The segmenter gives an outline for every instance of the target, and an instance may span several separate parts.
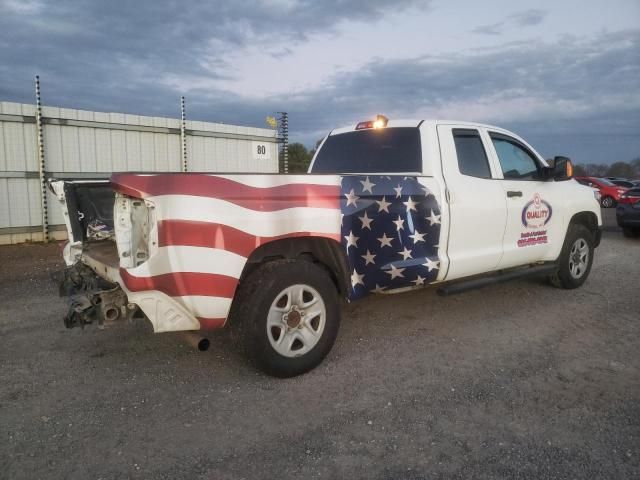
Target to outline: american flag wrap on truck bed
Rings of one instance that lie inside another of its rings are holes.
[[[275,175],[214,175],[199,173],[149,175],[137,174],[117,174],[112,177],[113,189],[123,194],[148,200],[154,204],[158,237],[158,249],[146,262],[135,268],[121,269],[120,274],[127,289],[131,291],[158,290],[174,298],[196,317],[203,328],[215,328],[224,325],[240,277],[247,259],[253,250],[261,245],[278,239],[302,236],[321,236],[340,242],[339,176]]]
[[[324,237],[341,243],[349,261],[352,284],[351,298],[358,298],[372,290],[377,291],[427,283],[437,276],[437,243],[439,236],[439,209],[434,197],[415,177],[346,176],[326,175],[217,175],[200,173],[170,174],[114,174],[111,180],[114,190],[122,194],[147,200],[153,204],[158,242],[157,249],[145,263],[133,268],[119,270],[125,287],[132,292],[155,290],[172,297],[195,316],[203,328],[216,328],[224,325],[240,278],[248,257],[259,246],[280,239],[305,236]]]

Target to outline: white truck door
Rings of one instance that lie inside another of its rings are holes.
[[[496,165],[490,160],[483,144],[480,128],[442,124],[437,126],[441,154],[442,170],[446,188],[449,216],[448,244],[446,250],[449,260],[449,265],[445,279],[450,280],[480,273],[496,270],[502,256],[502,247],[507,215],[505,194],[502,187],[498,181]]]
[[[507,204],[507,224],[504,235],[503,248],[504,252],[498,268],[507,268],[549,259],[548,255],[555,246],[563,241],[563,218],[561,190],[556,182],[544,180],[541,175],[543,165],[541,157],[528,145],[522,140],[504,132],[488,130],[484,135],[490,154],[499,165],[501,179],[497,182],[502,188]]]

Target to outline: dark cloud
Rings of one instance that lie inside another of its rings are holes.
[[[486,35],[501,35],[505,29],[513,27],[526,27],[535,26],[542,23],[547,14],[544,10],[536,9],[531,9],[523,11],[517,12],[508,16],[502,21],[476,27],[471,31],[474,33]]]
[[[465,55],[427,56],[411,59],[372,62],[354,73],[339,74],[324,88],[290,100],[289,104],[314,105],[305,124],[310,126],[319,124],[313,109],[321,109],[329,117],[326,122],[327,129],[340,118],[354,120],[360,115],[374,113],[378,110],[399,114],[410,114],[417,111],[436,114],[451,105],[469,105],[471,120],[488,120],[474,113],[473,104],[483,107],[480,111],[491,118],[531,122],[539,121],[541,112],[561,118],[576,119],[596,115],[612,117],[610,127],[604,122],[597,128],[612,128],[635,132],[637,126],[625,119],[616,120],[616,112],[638,111],[640,100],[636,93],[640,90],[640,31],[629,31],[613,34],[605,34],[587,41],[567,39],[554,43],[515,43],[508,47]],[[501,110],[509,102],[523,105],[521,110],[503,111],[492,109],[492,105],[500,105]]]
[[[504,22],[497,22],[492,24],[483,25],[476,27],[471,31],[474,33],[488,35],[501,35],[503,30]]]
[[[378,0],[344,1],[330,0],[319,2],[314,0],[282,1],[197,1],[115,0],[90,2],[76,1],[0,0],[0,50],[2,54],[0,65],[0,83],[6,90],[15,88],[16,79],[38,71],[51,82],[66,83],[72,88],[95,79],[95,84],[113,88],[119,84],[128,87],[143,86],[161,75],[173,75],[177,77],[210,79],[227,77],[230,66],[225,60],[225,52],[248,44],[268,46],[282,41],[303,42],[310,34],[330,31],[343,21],[372,21],[382,17],[389,6],[388,1]],[[393,9],[400,11],[412,6],[428,7],[430,0],[396,0]],[[275,54],[286,54],[286,49]]]
[[[329,33],[343,21],[376,21],[388,11],[389,3],[383,0],[329,1],[302,0],[292,1],[194,2],[142,0],[112,0],[105,2],[18,0],[0,0],[0,99],[22,102],[33,101],[32,79],[36,73],[41,74],[45,99],[52,104],[69,107],[150,114],[175,114],[177,98],[194,84],[233,77],[233,66],[227,62],[227,52],[249,45],[264,45],[266,53],[276,57],[287,56],[291,50],[287,47],[269,47],[287,41],[294,44],[315,33]],[[208,105],[195,104],[195,111],[204,118],[246,123],[250,117],[255,123],[256,113],[248,117],[241,98],[227,92],[205,90],[203,97]],[[393,3],[395,12],[412,7],[428,8],[431,0],[399,0]],[[167,87],[166,78],[173,79]]]
[[[640,98],[637,94],[640,89],[640,30],[601,35],[588,41],[566,39],[553,43],[520,43],[482,53],[476,51],[471,55],[425,56],[414,59],[372,62],[357,72],[337,75],[324,88],[287,101],[287,108],[292,112],[291,123],[308,144],[334,126],[369,118],[378,112],[394,117],[411,117],[430,118],[444,116],[503,125],[540,139],[548,135],[567,138],[567,153],[577,152],[579,157],[593,160],[607,158],[606,153],[615,158],[640,154]],[[599,147],[594,147],[593,142],[584,142],[585,136],[617,138],[621,142],[598,142]],[[554,153],[544,141],[539,145],[542,152]]]
[[[278,50],[269,53],[269,55],[273,58],[280,59],[288,56],[292,54],[293,52],[292,48],[285,47]]]
[[[516,25],[521,26],[534,26],[539,24],[543,21],[546,16],[546,12],[544,10],[536,9],[529,9],[529,10],[518,12],[509,16],[509,20],[513,21]]]
[[[395,118],[447,116],[499,124],[542,140],[541,151],[555,154],[564,137],[581,155],[595,162],[610,149],[629,156],[635,147],[640,155],[640,98],[640,30],[601,34],[589,39],[564,38],[555,42],[522,42],[463,53],[395,60],[377,59],[352,72],[335,74],[317,88],[256,99],[201,85],[214,78],[233,78],[233,71],[226,61],[225,51],[242,46],[264,44],[266,55],[287,56],[289,50],[268,39],[286,38],[295,43],[311,33],[330,32],[341,19],[374,20],[382,16],[389,2],[324,2],[292,3],[290,8],[231,2],[215,5],[168,2],[160,9],[155,2],[117,2],[93,2],[90,8],[75,2],[40,3],[23,1],[12,5],[5,0],[0,16],[0,100],[33,102],[32,81],[34,73],[42,74],[44,99],[47,104],[92,110],[179,116],[179,96],[186,92],[188,118],[263,126],[265,115],[286,109],[290,114],[291,138],[310,145],[332,128],[383,113]],[[543,19],[545,12],[514,14],[512,21],[524,26]],[[415,2],[405,1],[397,8],[413,6]],[[586,142],[586,136],[608,140]],[[610,139],[621,138],[619,145]]]

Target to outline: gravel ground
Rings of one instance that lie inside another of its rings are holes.
[[[228,345],[223,334],[214,335],[210,351],[198,354],[176,334],[153,334],[145,322],[102,331],[95,328],[67,330],[61,325],[66,306],[47,277],[60,266],[58,245],[0,247],[0,478],[94,479],[137,478],[183,479],[298,478],[479,478],[578,478],[591,479],[640,478],[640,275],[640,242],[624,238],[614,227],[606,230],[589,281],[577,291],[561,291],[531,278],[440,299],[433,289],[393,296],[373,297],[344,307],[344,321],[336,345],[325,363],[307,375],[280,381],[254,372]]]

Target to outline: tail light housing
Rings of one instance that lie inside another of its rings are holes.
[[[148,201],[117,193],[114,209],[114,220],[116,241],[120,260],[120,268],[135,268],[148,260],[158,248],[157,228],[154,205]]]

